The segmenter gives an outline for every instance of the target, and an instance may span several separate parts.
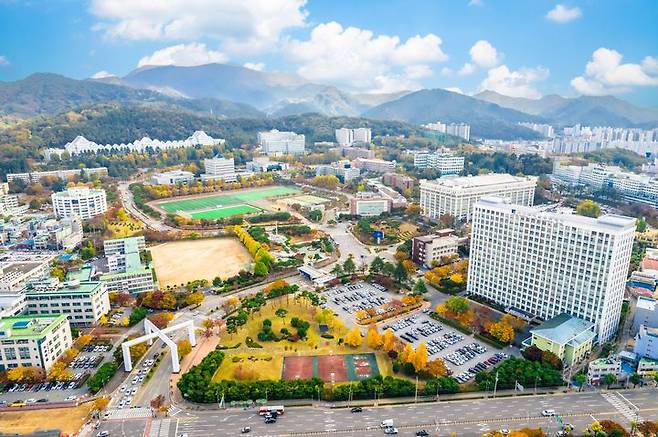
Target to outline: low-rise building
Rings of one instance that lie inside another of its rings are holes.
[[[86,187],[71,187],[65,191],[52,193],[51,198],[54,212],[57,217],[62,218],[76,216],[83,220],[88,220],[107,211],[106,191],[102,189],[93,189]]]
[[[442,176],[457,176],[463,172],[465,159],[463,156],[457,156],[449,152],[420,152],[414,154],[414,166],[418,168],[430,168],[438,170]]]
[[[100,279],[106,285],[108,292],[120,292],[139,293],[152,291],[156,288],[156,284],[154,280],[152,268],[150,266],[141,264],[140,251],[143,250],[144,241],[138,237],[136,238],[127,238],[120,241],[107,240],[110,255],[107,258],[107,272],[101,274]]]
[[[285,171],[289,169],[289,164],[284,162],[275,161],[271,161],[269,157],[255,157],[253,160],[246,163],[246,172],[263,173],[270,172]]]
[[[62,314],[67,316],[71,326],[90,326],[98,322],[102,315],[107,314],[110,310],[109,294],[104,284],[98,281],[85,281],[71,280],[53,289],[41,289],[37,287],[27,289],[25,294],[28,314],[53,315]]]
[[[26,367],[40,367],[47,372],[60,355],[73,344],[69,323],[65,315],[49,316],[31,315],[29,316],[9,317],[0,319],[0,370],[5,370],[21,366]]]
[[[32,260],[28,261],[16,261],[0,262],[0,292],[19,292],[27,285],[30,280],[45,275],[49,270],[49,266],[48,261],[38,260]]]
[[[146,249],[146,244],[144,236],[138,236],[134,237],[130,237],[117,239],[104,240],[104,253],[106,256],[118,254],[124,255],[127,253],[135,252],[140,253]]]
[[[589,384],[598,384],[602,383],[606,375],[611,374],[615,376],[617,380],[624,379],[627,375],[622,369],[622,362],[621,358],[617,356],[605,358],[600,358],[590,362],[588,366],[587,380]]]
[[[637,373],[642,376],[650,376],[657,372],[658,372],[658,360],[654,359],[645,358],[641,358],[638,363]]]
[[[439,230],[436,234],[424,236],[414,237],[412,241],[412,260],[416,263],[431,268],[444,257],[452,257],[458,255],[459,238],[454,234],[454,230],[450,229]]]
[[[94,168],[72,169],[30,172],[28,173],[8,173],[6,177],[8,183],[20,180],[26,183],[39,183],[43,178],[50,177],[55,177],[65,181],[77,176],[82,177],[89,177],[93,175],[105,176],[109,173],[106,167],[96,167]]]
[[[358,147],[344,146],[340,146],[330,149],[329,151],[337,154],[341,157],[351,160],[359,158],[370,159],[374,159],[375,155],[374,151],[369,149]]]
[[[26,306],[26,301],[24,293],[0,293],[0,318],[11,317],[20,315],[25,310]]]
[[[535,346],[544,351],[549,351],[553,353],[561,359],[565,365],[570,366],[575,363],[581,362],[591,351],[596,335],[594,323],[563,313],[548,320],[536,328],[531,330],[530,345]]]
[[[341,128],[335,130],[336,142],[341,145],[349,146],[356,142],[367,143],[371,143],[371,128]]]
[[[375,159],[357,158],[353,160],[353,166],[365,172],[383,173],[390,172],[394,172],[396,164],[396,161],[390,161],[379,159]]]
[[[350,199],[350,215],[369,216],[377,216],[385,212],[391,212],[391,200],[372,193],[358,193],[356,196]]]
[[[38,250],[72,250],[81,244],[83,237],[83,227],[80,218],[76,216],[72,216],[57,220],[53,219],[42,221],[38,221],[28,226],[29,236],[33,242],[33,249]]]
[[[639,331],[641,325],[650,328],[658,328],[658,303],[655,299],[643,296],[638,297],[634,315],[632,328],[634,332]]]
[[[320,165],[316,167],[316,176],[325,175],[335,175],[341,182],[346,183],[358,178],[360,175],[360,169],[352,166],[349,161],[342,161],[331,164],[333,165]]]
[[[403,192],[406,190],[411,190],[414,188],[416,181],[414,178],[408,176],[395,173],[387,173],[382,176],[382,182],[386,185]]]
[[[635,337],[635,344],[633,352],[639,357],[650,358],[648,359],[658,360],[658,328],[651,328],[641,325],[638,332]]]
[[[167,185],[188,184],[194,181],[194,173],[188,171],[176,170],[158,173],[153,174],[151,178],[151,183],[155,185]]]

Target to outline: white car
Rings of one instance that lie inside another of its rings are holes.
[[[552,409],[542,410],[542,416],[547,417],[551,417],[556,415],[555,410]]]
[[[77,399],[77,396],[75,395],[71,395],[67,397],[66,396],[65,401],[73,401]]]
[[[26,404],[33,404],[37,402],[37,400],[33,398],[30,398],[25,401]]]

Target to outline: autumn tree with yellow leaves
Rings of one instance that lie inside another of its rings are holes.
[[[426,368],[428,363],[428,352],[425,343],[421,342],[417,348],[414,353],[413,360],[410,360],[414,366],[417,372],[418,372]]]
[[[382,344],[383,338],[378,332],[376,326],[371,326],[368,331],[366,337],[368,346],[373,349],[378,349]]]
[[[344,341],[344,343],[348,345],[356,348],[362,345],[363,339],[360,330],[356,326],[345,336]]]

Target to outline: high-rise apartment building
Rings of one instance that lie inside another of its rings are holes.
[[[519,177],[506,174],[489,174],[485,175],[460,177],[443,177],[432,181],[420,180],[420,204],[423,215],[432,219],[437,219],[446,213],[457,219],[470,221],[472,213],[473,206],[481,197],[494,195],[509,199],[513,203],[523,205],[532,205],[534,200],[534,193],[536,186],[536,177]]]
[[[518,310],[546,320],[563,313],[593,322],[599,343],[607,341],[615,335],[618,326],[635,230],[635,218],[612,215],[603,216],[596,219],[568,213],[553,207],[530,207],[508,203],[499,197],[487,197],[474,204],[467,291],[511,309]]]
[[[76,216],[83,220],[87,220],[103,213],[107,211],[106,191],[102,189],[91,189],[87,187],[71,187],[65,191],[52,193],[51,198],[54,212],[57,217],[62,218]]]
[[[335,131],[336,142],[342,146],[347,146],[351,145],[356,142],[369,143],[371,142],[371,129],[367,128],[357,128],[353,129],[347,128],[340,128]]]
[[[293,132],[284,132],[274,129],[268,132],[258,132],[258,142],[262,149],[263,153],[273,156],[284,155],[297,155],[304,154],[305,148],[305,136],[302,134],[297,134]]]
[[[451,153],[435,152],[420,152],[415,154],[414,155],[414,166],[420,168],[431,168],[436,169],[440,172],[442,176],[447,176],[451,175],[456,176],[463,172],[464,168],[464,157],[455,155]]]

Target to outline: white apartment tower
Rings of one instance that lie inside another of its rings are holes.
[[[486,175],[459,177],[443,177],[432,181],[426,180],[420,180],[420,204],[423,215],[432,219],[437,219],[444,214],[448,214],[459,220],[471,221],[473,206],[479,199],[485,196],[499,196],[509,199],[512,203],[522,205],[532,205],[534,200],[534,194],[536,186],[536,177],[519,177],[506,174],[488,174]]]
[[[485,197],[474,205],[467,289],[469,293],[481,296],[505,307],[517,309],[546,320],[563,313],[594,322],[599,343],[609,341],[615,334],[618,326],[635,230],[635,218],[607,215],[594,219],[561,211],[554,207],[530,207],[512,204],[498,197]]]
[[[304,154],[305,148],[305,136],[302,134],[297,134],[293,132],[282,132],[274,129],[268,132],[258,132],[258,141],[264,153],[270,156],[289,155],[287,154],[296,155]]]
[[[87,187],[71,187],[65,191],[53,193],[51,197],[54,212],[57,217],[64,218],[76,216],[83,220],[87,220],[97,215],[102,214],[107,211],[106,191],[102,189],[91,189]]]
[[[414,166],[418,168],[433,168],[438,170],[442,176],[455,176],[460,174],[464,169],[465,158],[462,156],[457,156],[451,153],[433,152],[420,152],[415,154],[414,155]]]

